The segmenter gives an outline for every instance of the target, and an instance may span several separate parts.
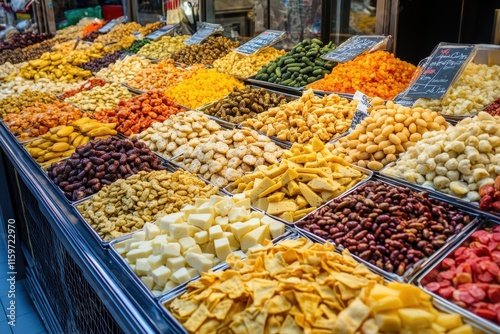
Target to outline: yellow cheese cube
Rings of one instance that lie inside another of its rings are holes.
[[[224,198],[226,199],[220,201],[214,205],[215,212],[219,215],[222,216],[226,216],[229,212],[235,205],[233,199],[229,198]]]
[[[241,249],[244,252],[248,251],[249,248],[258,244],[263,244],[264,240],[267,239],[271,239],[270,233],[268,225],[263,225],[258,228],[254,230],[249,232],[243,236],[240,243]]]
[[[178,243],[172,242],[174,243],[163,244],[161,247],[161,253],[165,258],[178,257],[181,253],[181,247],[179,243]]]
[[[247,209],[243,207],[234,207],[234,208],[230,210],[229,215],[228,213],[229,222],[232,223],[245,220],[246,217],[248,212],[247,213]]]
[[[460,315],[456,314],[439,313],[436,322],[438,325],[448,330],[454,329],[459,327],[463,325]]]
[[[209,240],[211,241],[221,238],[223,235],[223,231],[220,225],[217,225],[210,227],[208,231],[209,235]]]
[[[403,327],[407,328],[416,329],[423,329],[431,327],[432,323],[435,321],[436,317],[435,315],[427,311],[421,309],[415,308],[402,308],[397,311],[399,315],[403,325]]]
[[[253,202],[257,200],[258,199],[260,194],[265,191],[276,183],[269,178],[270,177],[265,177],[258,185],[254,186],[250,193],[250,196],[249,196],[252,201]]]
[[[316,153],[308,153],[310,154],[305,154],[288,158],[287,161],[288,161],[300,164],[308,162],[316,161],[317,155],[316,157]]]
[[[278,166],[269,166],[272,168],[269,170],[263,171],[263,174],[268,177],[272,179],[287,172],[288,166],[285,164],[281,164]]]
[[[187,222],[188,224],[196,226],[202,230],[208,230],[209,227],[213,225],[214,217],[212,213],[197,213],[195,214],[190,214]]]
[[[324,179],[317,178],[312,180],[307,184],[311,189],[312,189],[318,192],[324,191],[328,191],[332,192],[336,190],[333,186],[333,185],[328,182]]]
[[[285,225],[281,222],[274,219],[268,216],[264,216],[261,220],[262,223],[269,226],[269,231],[270,229],[271,236],[273,239],[281,235],[285,232]]]
[[[280,181],[278,182],[272,186],[261,192],[258,196],[260,198],[266,197],[268,195],[274,192],[275,191],[279,190],[282,186],[282,182]]]
[[[196,208],[196,213],[199,214],[214,214],[214,204],[210,201],[208,201]]]
[[[214,240],[214,246],[217,257],[222,261],[225,261],[226,257],[232,252],[229,241],[226,237],[225,237],[218,239]]]
[[[281,201],[283,202],[275,203],[269,203],[267,213],[271,215],[278,215],[285,212],[291,212],[296,211],[298,207],[297,206],[294,202],[290,201]]]
[[[184,257],[180,256],[176,257],[167,258],[166,265],[172,272],[174,272],[181,268],[185,267],[186,263]]]
[[[203,244],[209,241],[208,231],[201,231],[196,233],[195,232],[194,238],[197,244]]]
[[[284,220],[291,223],[294,222],[294,216],[293,212],[286,212],[278,216],[279,217]]]
[[[203,272],[207,272],[212,268],[213,264],[212,260],[209,259],[202,254],[190,253],[186,255],[186,261],[189,265],[197,270],[197,274],[201,274]]]
[[[151,269],[150,263],[148,258],[139,258],[136,260],[135,269],[135,273],[139,276],[143,276],[148,275]]]
[[[269,203],[268,199],[266,198],[259,198],[257,201],[253,202],[254,207],[258,208],[258,209],[266,211],[268,207]]]
[[[375,322],[381,332],[398,332],[401,330],[402,326],[401,320],[396,310],[381,312],[375,314],[374,317]]]
[[[276,192],[271,195],[267,196],[267,201],[270,202],[279,202],[284,199],[285,195],[285,193],[281,192]]]
[[[408,284],[401,283],[395,282],[390,282],[388,285],[389,288],[398,291],[400,300],[402,301],[404,307],[412,307],[420,305],[421,300],[420,297],[420,293],[422,290],[415,286]]]
[[[181,284],[190,280],[191,278],[188,271],[185,267],[182,267],[175,271],[174,271],[170,277],[171,280],[179,284]]]
[[[287,188],[288,192],[290,197],[292,197],[300,193],[300,189],[298,185],[295,181],[292,181],[288,183]]]
[[[143,276],[139,279],[145,284],[148,289],[148,290],[152,290],[154,286],[154,281],[152,277],[150,276]]]
[[[156,284],[161,287],[164,287],[167,282],[169,279],[172,273],[172,271],[168,268],[166,266],[162,265],[153,270],[151,275],[155,283]]]
[[[179,239],[179,244],[181,248],[181,252],[183,253],[188,249],[196,245],[198,245],[197,244],[194,238],[190,237],[186,237]]]
[[[448,332],[448,334],[473,334],[474,332],[474,331],[471,325],[467,324],[465,324]]]
[[[390,310],[403,307],[403,305],[401,301],[398,296],[390,295],[388,295],[378,300],[371,304],[372,310],[377,312],[381,311]]]
[[[238,249],[240,248],[240,244],[238,240],[236,238],[233,233],[229,232],[224,232],[223,235],[224,238],[225,236],[228,240],[230,244],[230,246],[233,251]]]

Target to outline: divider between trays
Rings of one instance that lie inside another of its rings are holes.
[[[468,241],[472,234],[476,231],[496,223],[486,220],[485,220],[463,235],[460,241],[451,246],[437,258],[434,263],[430,265],[416,277],[416,281],[415,284],[424,291],[433,297],[434,302],[451,311],[459,314],[474,326],[488,333],[500,333],[500,325],[497,325],[477,315],[466,309],[454,304],[450,301],[433,292],[426,289],[422,282],[428,274],[429,275],[445,259],[458,248]]]

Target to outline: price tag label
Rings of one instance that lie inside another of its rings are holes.
[[[132,36],[138,39],[143,39],[144,36],[143,35],[140,31],[135,31],[131,33]]]
[[[409,97],[407,97],[403,95],[407,92],[403,92],[394,98],[393,101],[396,105],[397,104],[407,107],[412,107],[416,101],[418,99]]]
[[[353,117],[350,128],[353,131],[360,122],[370,115],[368,113],[368,108],[372,107],[371,106],[368,96],[364,94],[357,90],[353,97],[353,100],[358,100],[359,102],[356,110],[353,116]]]
[[[235,52],[245,55],[251,55],[259,51],[264,48],[268,47],[274,44],[283,39],[285,35],[284,31],[271,30],[267,30],[262,33],[241,46],[235,49]]]
[[[168,25],[164,26],[148,35],[145,37],[151,40],[156,40],[166,35],[173,33],[175,30],[179,25],[177,24],[173,25]]]
[[[454,81],[464,64],[467,64],[471,59],[476,46],[470,45],[443,44],[438,46],[421,70],[421,74],[409,88],[405,97],[418,98],[438,99],[445,95],[449,87]]]
[[[337,48],[335,50],[324,55],[322,58],[326,60],[338,62],[346,62],[354,58],[367,50],[370,50],[379,44],[385,41],[388,41],[390,37],[388,36],[353,36],[343,43]]]
[[[128,21],[128,17],[127,16],[123,16],[112,20],[105,25],[101,28],[98,31],[103,34],[107,33],[117,25]]]
[[[360,124],[365,118],[369,116],[368,113],[360,110],[356,110],[353,116],[352,121],[350,128],[350,130],[354,130],[358,124]]]
[[[224,30],[221,25],[217,24],[215,24],[203,23],[203,25],[197,32],[184,42],[184,44],[190,45],[194,44],[198,44],[213,34],[217,32],[222,31]]]

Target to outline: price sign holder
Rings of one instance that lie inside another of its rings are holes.
[[[390,42],[392,42],[392,36],[370,35],[360,35],[356,36],[351,37],[334,50],[322,56],[321,58],[329,61],[342,62],[340,63],[346,62],[350,60],[367,51],[372,52],[372,51],[383,50],[387,49]]]
[[[167,25],[162,27],[155,31],[150,34],[149,34],[144,38],[147,38],[154,41],[166,35],[168,35],[174,33],[175,31],[179,26],[179,24],[174,24],[176,25]]]
[[[144,38],[143,34],[139,31],[135,31],[131,33],[132,36],[138,39],[142,39]]]
[[[439,99],[443,97],[451,86],[460,75],[468,64],[474,57],[477,46],[470,44],[462,44],[440,43],[438,45],[422,67],[421,72],[417,79],[411,84],[405,95],[406,97],[417,98]]]
[[[78,46],[81,41],[82,40],[78,37],[77,36],[75,43],[73,47],[73,50],[76,50]]]
[[[371,106],[368,96],[363,93],[359,91],[355,91],[357,92],[353,95],[353,100],[358,100],[359,102],[355,112],[353,116],[350,128],[350,130],[354,130],[359,123],[367,117],[369,116],[368,110]]]
[[[277,43],[285,38],[285,32],[276,30],[266,30],[254,38],[234,50],[236,52],[245,55],[251,55],[258,52],[263,49],[271,46]]]
[[[190,45],[194,44],[198,44],[210,36],[218,32],[220,32],[224,31],[224,29],[221,25],[217,24],[205,23],[201,23],[201,28],[193,35],[185,41],[184,40],[184,44]]]
[[[107,33],[118,24],[123,23],[128,21],[128,17],[127,16],[123,16],[118,18],[117,18],[110,21],[104,26],[99,29],[98,31],[103,34]]]

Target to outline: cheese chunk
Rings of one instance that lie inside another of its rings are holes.
[[[300,191],[305,198],[309,204],[309,205],[313,207],[317,207],[323,204],[323,199],[319,196],[309,187],[307,185],[303,183],[299,183],[299,185]]]
[[[180,209],[180,212],[184,213],[184,216],[186,220],[190,214],[196,213],[197,209],[197,207],[189,204],[185,205]]]
[[[196,233],[195,232],[194,238],[197,244],[203,244],[209,241],[208,231],[201,231]]]
[[[154,286],[154,281],[152,277],[150,276],[143,276],[139,279],[145,284],[148,289],[148,290],[152,290]]]
[[[231,198],[225,198],[214,205],[215,212],[220,216],[227,216],[227,215],[231,209],[235,206],[235,204]]]
[[[292,212],[296,210],[297,210],[297,206],[294,202],[290,201],[282,201],[284,202],[274,203],[269,203],[268,210],[267,208],[267,213],[273,215],[278,215],[285,212]]]
[[[198,245],[194,245],[196,246],[191,247],[184,252],[184,254],[192,253],[196,253],[201,254],[202,252],[201,247]]]
[[[188,237],[186,237],[179,240],[179,244],[181,247],[181,252],[183,253],[188,249],[196,245],[197,244],[194,238]]]
[[[179,285],[171,280],[169,280],[165,285],[162,291],[162,293],[165,293],[173,289]]]
[[[233,251],[239,249],[240,249],[240,245],[238,240],[235,237],[233,233],[229,232],[224,232],[223,235],[224,238],[225,236],[228,240],[230,244],[231,248]]]
[[[202,254],[190,253],[186,255],[186,261],[189,265],[197,270],[197,274],[201,274],[203,272],[207,272],[212,268],[213,264],[212,260],[209,259]]]
[[[246,199],[239,200],[233,205],[236,207],[243,207],[248,210],[250,210],[251,205],[251,201],[250,198],[244,198]]]
[[[172,274],[172,271],[167,267],[163,265],[159,267],[158,267],[152,271],[152,275],[151,275],[153,279],[157,286],[164,287],[167,282]]]
[[[211,226],[212,226],[214,219],[214,217],[212,213],[197,213],[195,214],[191,214],[188,218],[188,224],[193,225],[198,227],[202,230],[206,230]]]
[[[222,230],[225,231],[227,230],[229,222],[229,218],[227,217],[217,216],[215,219],[215,224],[221,226]]]
[[[326,181],[322,179],[317,178],[312,180],[307,184],[312,190],[319,191],[319,192],[324,191],[334,192],[336,189],[333,185]]]
[[[231,254],[238,256],[242,259],[245,259],[247,256],[243,251],[239,250],[235,251]]]
[[[150,264],[150,268],[153,270],[157,268],[165,263],[166,257],[160,254],[158,255],[153,255],[153,254],[148,257],[148,260]]]
[[[160,254],[161,254],[161,246],[168,243],[167,239],[167,235],[161,234],[159,235],[157,235],[152,241],[153,254],[157,255]]]
[[[130,250],[135,249],[137,249],[142,245],[143,241],[134,241],[132,238],[130,245]]]
[[[180,256],[176,257],[168,258],[166,262],[166,266],[172,270],[172,271],[176,271],[181,268],[185,267],[186,263],[184,257]]]
[[[246,198],[244,194],[242,193],[237,193],[239,194],[234,194],[232,197],[235,202],[241,200],[245,199]]]
[[[165,216],[157,220],[157,224],[160,228],[160,229],[165,231],[169,231],[169,226],[173,224],[178,224],[184,221],[184,213],[182,212],[175,212],[177,213],[172,213]]]
[[[256,211],[252,211],[250,215],[249,214],[249,219],[256,218],[260,219],[264,217],[265,215],[265,213],[264,212]]]
[[[252,202],[258,199],[260,193],[264,192],[265,191],[269,188],[275,185],[275,182],[270,179],[269,177],[265,177],[262,181],[258,186],[254,186],[250,193],[250,196],[249,196],[252,201]]]
[[[143,230],[145,233],[145,239],[147,240],[151,240],[153,239],[160,234],[160,230],[158,226],[154,224],[148,222],[143,225]]]
[[[179,240],[181,239],[189,236],[189,229],[188,225],[184,224],[173,224],[169,226],[170,231],[170,235],[177,240]]]
[[[206,198],[201,198],[199,197],[195,199],[195,206],[198,207],[205,203],[210,201],[210,199]]]
[[[138,231],[132,235],[132,240],[135,241],[145,241],[146,239],[146,233],[143,231]]]
[[[211,241],[209,243],[208,241],[206,248],[202,251],[205,253],[215,254],[216,253],[214,243],[215,242]]]
[[[246,208],[244,207],[236,207],[232,209],[231,209],[229,213],[228,214],[229,222],[232,223],[240,221],[242,221],[246,218],[248,213]]]
[[[194,268],[187,268],[188,273],[190,277],[190,279],[197,278],[195,277],[199,276],[199,274],[198,270]]]
[[[135,273],[139,276],[143,276],[148,275],[151,269],[150,263],[148,258],[139,258],[136,260],[135,269]]]
[[[209,231],[209,240],[212,241],[219,238],[223,237],[223,231],[220,225],[217,225],[210,227],[208,233]]]
[[[214,245],[217,257],[222,261],[225,261],[226,257],[232,252],[229,241],[226,237],[214,240]]]
[[[152,241],[148,240],[140,242],[140,244],[138,248],[149,248],[151,247],[152,249]]]
[[[163,244],[161,247],[161,253],[164,257],[168,258],[172,257],[176,257],[180,255],[181,253],[181,247],[179,243],[172,242],[174,243]]]
[[[191,225],[188,225],[188,233],[189,237],[194,237],[194,235],[198,232],[202,231],[203,230],[199,228],[199,227]]]
[[[246,234],[245,235],[241,240],[240,245],[241,245],[241,249],[243,252],[247,252],[249,248],[254,246],[258,244],[263,244],[264,240],[266,239],[270,239],[269,225],[263,225],[258,228]]]
[[[285,225],[282,223],[268,216],[264,216],[261,220],[262,223],[269,226],[269,228],[271,235],[273,239],[281,235],[285,232]]]
[[[146,258],[150,255],[152,254],[152,247],[148,247],[150,248],[139,248],[133,249],[127,253],[126,257],[130,264],[135,264],[137,259],[142,258]]]
[[[181,284],[185,282],[190,280],[191,278],[188,271],[185,267],[183,267],[173,272],[173,273],[170,278],[173,281],[179,284]]]
[[[243,236],[252,230],[257,228],[258,226],[254,228],[253,228],[252,224],[249,224],[241,222],[238,222],[231,225],[231,231],[237,240],[240,241],[243,237]],[[259,221],[259,225],[260,227],[260,223]]]
[[[210,201],[204,203],[203,204],[196,208],[196,213],[199,214],[214,214],[214,204]]]

